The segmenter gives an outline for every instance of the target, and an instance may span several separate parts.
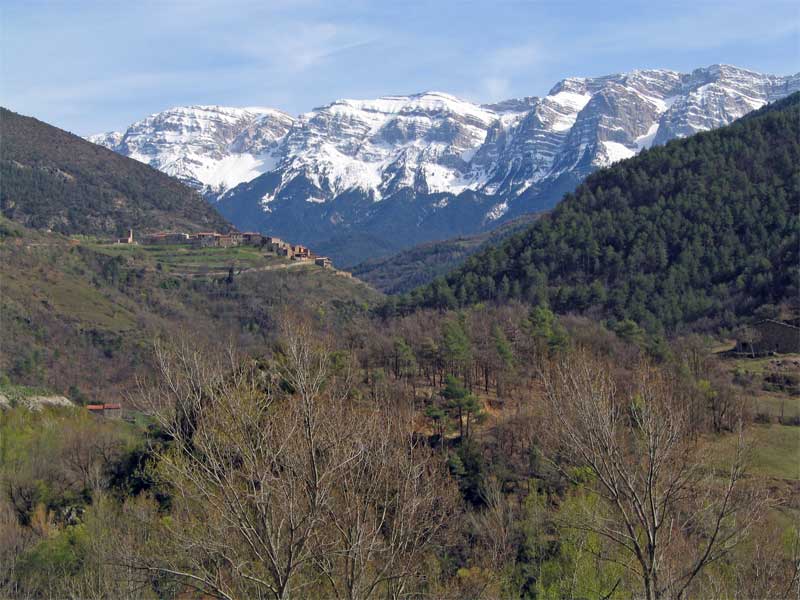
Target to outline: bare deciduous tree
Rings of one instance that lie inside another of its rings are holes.
[[[291,322],[282,328],[282,339],[275,358],[266,365],[243,360],[231,352],[225,362],[213,362],[206,353],[186,346],[176,349],[156,348],[159,379],[142,393],[142,404],[155,414],[173,442],[158,458],[158,474],[171,486],[173,502],[170,518],[163,522],[164,551],[143,562],[143,568],[170,575],[219,598],[286,598],[299,592],[367,599],[378,591],[390,597],[402,597],[420,570],[421,558],[435,540],[446,517],[452,513],[454,493],[440,460],[414,442],[406,415],[383,407],[358,405],[349,395],[349,369],[332,369],[329,347],[304,322]]]
[[[761,504],[743,485],[744,451],[741,435],[732,462],[724,474],[700,463],[688,411],[682,406],[670,380],[661,372],[645,363],[639,367],[631,390],[624,394],[617,386],[610,367],[584,351],[577,351],[550,363],[541,374],[550,415],[553,448],[565,460],[554,463],[571,480],[602,500],[602,509],[578,519],[572,526],[595,532],[618,548],[618,555],[603,557],[620,563],[641,582],[646,599],[684,597],[698,574],[708,565],[722,558],[745,536]]]
[[[107,423],[93,422],[94,423],[76,425],[71,423],[65,427],[62,453],[65,470],[84,489],[95,491],[100,491],[106,487],[109,476],[108,470],[113,461],[117,459],[122,451],[122,443],[113,429]]]
[[[486,505],[483,511],[469,514],[471,525],[478,544],[481,549],[481,556],[487,566],[493,571],[499,574],[512,562],[515,551],[515,543],[519,543],[515,536],[516,517],[514,507],[508,497],[503,493],[501,482],[494,478],[489,478],[486,483],[481,493]]]
[[[349,599],[374,597],[379,594],[393,599],[406,596],[413,580],[423,572],[423,558],[456,510],[457,491],[445,472],[440,458],[416,441],[407,427],[407,420],[398,415],[363,407],[357,411],[348,411],[337,424],[345,427],[350,433],[342,446],[350,460],[338,475],[332,501],[327,508],[325,528],[322,533],[330,541],[325,545],[330,551],[320,556],[316,565],[329,581],[335,596]]]

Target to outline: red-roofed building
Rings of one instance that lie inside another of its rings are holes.
[[[122,408],[120,403],[105,403],[103,404],[90,404],[86,406],[87,410],[92,414],[108,418],[117,419],[122,417]]]

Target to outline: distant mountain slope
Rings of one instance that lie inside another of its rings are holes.
[[[460,266],[468,257],[490,244],[496,244],[527,227],[544,213],[538,213],[534,215],[527,215],[505,224],[495,230],[416,246],[387,257],[368,260],[355,266],[351,270],[353,274],[386,294],[401,294],[428,283]]]
[[[171,173],[205,191],[227,218],[240,228],[258,229],[324,249],[341,264],[352,264],[423,243],[489,230],[520,215],[550,208],[588,174],[656,144],[722,126],[767,103],[800,89],[800,74],[781,76],[762,74],[727,65],[713,65],[684,74],[666,69],[639,70],[600,77],[570,77],[556,84],[546,96],[515,99],[481,106],[438,91],[365,100],[340,99],[294,118],[274,110],[199,106],[173,109],[153,115],[118,133],[103,134],[91,139]]]
[[[673,331],[689,324],[698,327],[732,326],[762,305],[798,301],[800,282],[800,93],[796,93],[724,128],[666,144],[594,174],[551,213],[524,232],[470,257],[462,268],[399,301],[406,306],[461,306],[480,301],[514,298],[534,302],[547,302],[559,312],[582,311],[617,320],[630,318],[656,332],[662,328]]]
[[[0,209],[3,215],[31,227],[69,233],[119,235],[131,228],[138,230],[177,228],[188,230],[229,229],[230,225],[195,191],[155,169],[86,141],[81,138],[37,120],[0,108]]]

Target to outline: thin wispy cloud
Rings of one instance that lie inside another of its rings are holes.
[[[231,48],[235,49],[247,61],[281,71],[299,72],[318,66],[330,58],[346,50],[365,46],[375,39],[376,34],[369,30],[330,23],[293,23],[283,25],[275,30],[262,31],[260,36],[244,38],[231,34],[225,36]]]
[[[500,47],[489,54],[484,66],[486,68],[503,72],[510,72],[514,73],[524,69],[528,69],[534,66],[541,61],[545,54],[538,44],[531,42],[518,45]]]
[[[481,102],[545,93],[558,80],[569,75],[596,75],[647,67],[664,67],[686,70],[722,61],[768,72],[785,73],[800,71],[800,7],[794,2],[676,2],[654,5],[631,1],[600,5],[587,1],[544,2],[444,0],[437,2],[410,0],[391,2],[298,0],[240,1],[183,0],[178,2],[99,3],[95,2],[40,3],[7,0],[0,9],[0,103],[83,134],[120,128],[145,115],[172,106],[191,103],[272,106],[296,114],[341,97],[364,97],[438,89]]]
[[[512,91],[514,80],[524,76],[543,62],[546,55],[536,43],[528,42],[523,44],[501,47],[487,54],[483,61],[475,68],[481,77],[481,89],[467,95],[489,101],[496,101],[508,98]]]

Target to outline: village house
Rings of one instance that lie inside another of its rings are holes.
[[[744,353],[754,355],[794,353],[800,352],[800,327],[794,322],[781,321],[772,319],[764,319],[746,328],[746,333],[740,336],[735,351],[737,353]]]
[[[226,248],[240,245],[239,242],[239,238],[238,238],[232,234],[225,235],[220,235],[216,238],[218,247]]]
[[[312,253],[311,253],[310,249],[304,246],[300,245],[293,245],[292,248],[293,254],[292,258],[296,260],[308,260],[314,257]]]
[[[278,254],[282,256],[287,256],[291,257],[293,253],[291,245],[276,237],[267,236],[265,239],[266,241],[265,247],[270,251]]]
[[[250,245],[257,246],[262,244],[262,242],[265,238],[260,233],[254,232],[245,232],[241,234],[242,238],[242,243],[246,245]]]
[[[102,404],[90,404],[86,406],[89,413],[94,415],[112,419],[119,419],[122,415],[122,408],[120,403],[104,403]]]
[[[325,268],[329,268],[332,266],[332,262],[328,257],[320,256],[315,258],[315,264],[318,266]]]
[[[192,235],[190,239],[194,246],[203,248],[206,247],[218,247],[220,234],[213,232],[203,232]]]
[[[175,244],[184,244],[189,242],[189,235],[181,232],[162,232],[150,235],[145,238],[145,243],[152,245]]]

